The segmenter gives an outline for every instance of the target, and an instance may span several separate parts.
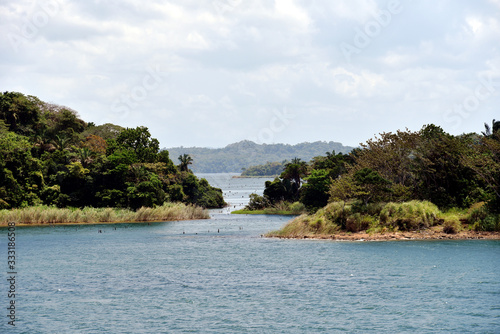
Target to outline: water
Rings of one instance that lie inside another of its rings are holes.
[[[213,210],[211,220],[146,224],[103,225],[99,226],[18,228],[16,241],[18,272],[16,284],[17,325],[13,331],[7,324],[7,287],[5,278],[0,281],[1,333],[334,333],[341,332],[496,333],[500,333],[500,241],[431,241],[345,242],[265,239],[259,235],[284,224],[289,218],[277,216],[240,216],[227,214],[225,210]],[[230,179],[224,175],[215,176],[225,192],[231,191],[235,204],[240,195],[256,185],[257,180]],[[0,247],[6,249],[6,231],[2,230]]]

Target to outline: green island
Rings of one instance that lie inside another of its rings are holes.
[[[454,136],[435,125],[426,125],[419,131],[398,131],[394,133],[383,133],[347,154],[331,152],[315,157],[309,163],[296,158],[285,164],[283,172],[273,181],[266,181],[263,196],[252,194],[248,206],[235,213],[290,214],[299,215],[278,231],[269,232],[266,236],[285,238],[324,238],[354,240],[365,239],[384,240],[389,239],[500,238],[500,122],[493,120],[492,125],[485,124],[485,131]]]
[[[94,125],[79,118],[77,112],[67,107],[44,102],[36,97],[16,92],[0,92],[0,208],[0,226],[11,222],[26,224],[120,222],[194,219],[209,218],[205,208],[220,208],[225,206],[221,189],[210,186],[206,179],[198,179],[188,167],[194,162],[188,154],[179,155],[179,164],[175,165],[166,150],[160,150],[158,139],[152,138],[146,127],[126,128],[112,124]]]
[[[242,168],[242,172],[240,177],[265,177],[274,178],[282,173],[288,161],[285,160],[281,162],[267,162],[266,164],[251,166],[247,168]]]

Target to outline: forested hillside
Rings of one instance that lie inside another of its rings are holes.
[[[193,171],[203,173],[210,173],[231,172],[240,173],[243,169],[253,166],[270,162],[289,160],[297,158],[307,161],[316,156],[323,155],[327,152],[349,153],[353,148],[341,144],[336,142],[329,142],[319,141],[311,143],[302,143],[294,145],[284,144],[257,144],[251,141],[247,140],[232,144],[222,148],[177,147],[167,149],[172,156],[178,156],[184,154],[189,154],[193,159],[193,163],[192,167]]]
[[[107,124],[97,126],[80,119],[75,111],[69,108],[44,102],[35,97],[13,92],[0,93],[0,209],[32,206],[42,204],[63,207],[115,207],[136,209],[142,207],[154,207],[167,202],[181,202],[199,205],[203,207],[222,207],[224,203],[221,190],[211,187],[205,179],[199,179],[187,168],[189,161],[177,167],[170,158],[168,151],[160,151],[158,139],[152,138],[146,127],[129,128],[125,129],[117,125]]]

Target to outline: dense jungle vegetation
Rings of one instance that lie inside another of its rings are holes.
[[[500,122],[494,120],[492,125],[485,124],[485,130],[481,134],[473,133],[454,136],[447,133],[440,127],[433,125],[424,126],[420,131],[398,131],[394,133],[383,133],[348,154],[331,152],[314,158],[308,163],[299,159],[294,159],[285,165],[284,171],[273,181],[266,182],[264,196],[252,194],[247,210],[261,210],[272,207],[278,207],[282,210],[288,206],[296,208],[302,205],[311,215],[300,218],[301,233],[328,233],[338,230],[352,231],[385,229],[392,230],[415,230],[441,224],[443,228],[451,233],[458,231],[465,225],[478,230],[500,230]]]
[[[81,208],[86,207],[109,207],[134,209],[161,206],[166,202],[180,202],[198,205],[205,208],[222,207],[224,203],[221,190],[210,186],[206,179],[199,179],[188,169],[193,159],[188,155],[179,156],[179,165],[175,165],[166,150],[159,151],[159,140],[152,138],[146,127],[126,128],[111,124],[97,125],[80,120],[76,112],[66,107],[44,102],[35,97],[15,92],[0,93],[0,209],[19,208],[40,205]]]

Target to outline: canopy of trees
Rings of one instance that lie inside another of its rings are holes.
[[[348,155],[331,153],[313,158],[308,164],[296,159],[287,164],[282,174],[272,182],[267,182],[263,198],[257,198],[260,203],[274,204],[280,201],[301,201],[311,212],[321,208],[329,202],[338,201],[357,201],[362,205],[384,202],[403,202],[413,200],[430,201],[442,209],[459,208],[468,208],[482,202],[491,214],[500,214],[500,123],[494,120],[491,126],[485,123],[485,131],[480,134],[473,133],[456,136],[450,135],[437,126],[431,125],[424,126],[420,131],[398,131],[394,133],[383,133],[354,150]]]
[[[170,158],[168,150],[159,151],[158,139],[152,138],[147,128],[141,127],[125,129],[113,124],[96,125],[82,121],[75,111],[68,108],[46,103],[35,97],[13,92],[0,93],[0,208],[13,208],[41,204],[77,207],[91,206],[96,207],[119,207],[138,208],[144,206],[151,207],[163,204],[166,201],[178,201],[200,205],[206,207],[222,207],[224,203],[221,190],[210,186],[205,179],[200,180],[186,167],[177,168]]]

